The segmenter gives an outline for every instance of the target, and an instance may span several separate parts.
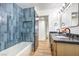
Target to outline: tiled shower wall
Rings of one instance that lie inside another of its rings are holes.
[[[25,23],[26,27],[24,28],[26,28],[25,31],[27,32],[23,32],[27,34],[25,35],[27,40],[25,41],[33,41],[34,43],[34,39],[35,29],[35,13],[34,8],[27,8],[23,10],[24,14],[24,19],[23,23]],[[26,25],[26,24],[27,24],[28,25]]]
[[[34,13],[34,8],[31,8],[23,9],[16,4],[12,3],[0,3],[0,51],[8,48],[14,45],[23,41],[30,41],[34,42],[34,22],[35,18]]]

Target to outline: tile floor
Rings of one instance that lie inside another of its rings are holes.
[[[39,41],[38,47],[36,51],[33,56],[51,56],[51,52],[49,44],[49,40],[45,40],[47,41]]]

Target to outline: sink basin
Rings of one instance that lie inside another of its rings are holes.
[[[57,38],[62,39],[67,39],[69,37],[61,36],[56,36]]]

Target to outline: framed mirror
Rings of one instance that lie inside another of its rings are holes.
[[[79,26],[79,16],[78,18],[79,12],[79,7],[78,9],[79,4],[77,3],[73,3],[68,7],[67,7],[66,11],[65,9],[62,15],[62,18],[61,23],[64,23],[66,26],[71,27],[75,27]]]

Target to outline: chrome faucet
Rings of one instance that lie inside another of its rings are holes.
[[[65,28],[65,32],[66,34],[67,30],[69,31],[68,35],[70,40],[70,32],[71,32],[70,28]]]
[[[70,35],[70,29],[69,28],[65,28],[65,33],[67,29],[68,30]]]

